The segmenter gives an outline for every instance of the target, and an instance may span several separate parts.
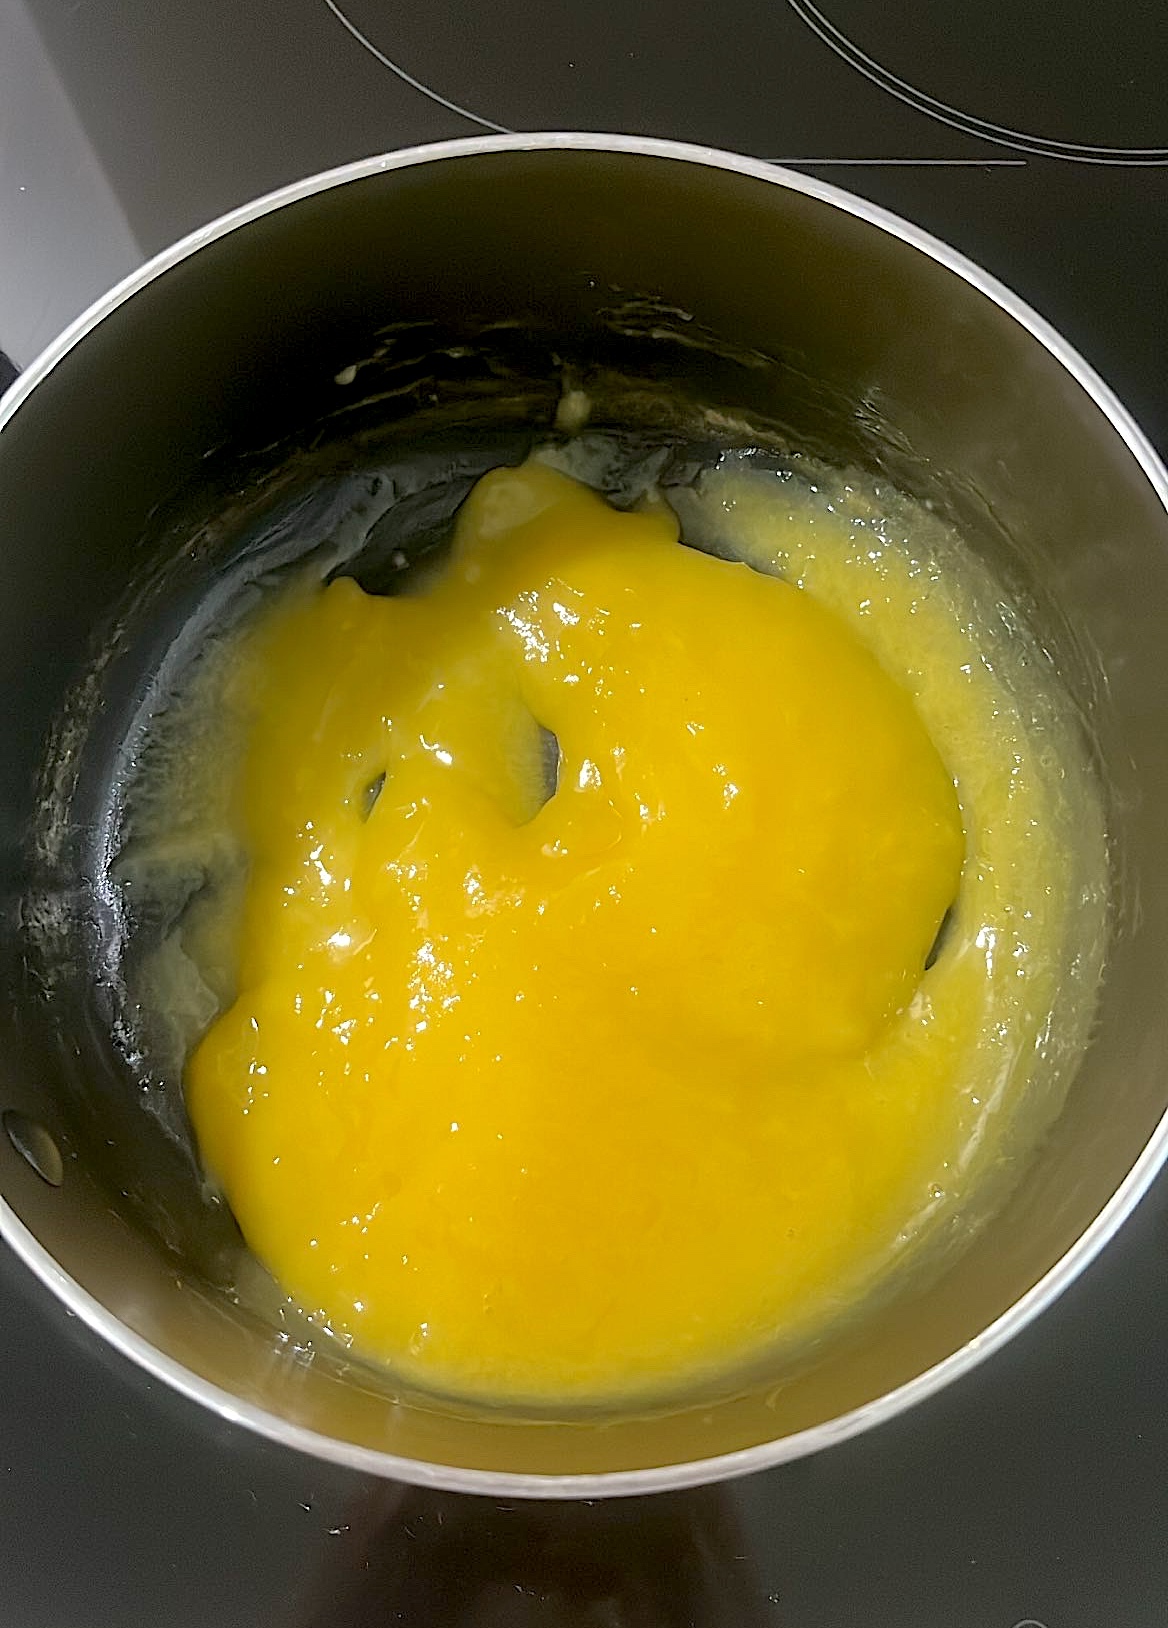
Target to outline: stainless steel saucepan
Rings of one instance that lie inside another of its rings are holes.
[[[1133,421],[1079,355],[1006,288],[927,234],[823,183],[751,160],[651,140],[571,134],[462,141],[369,159],[289,187],[219,220],[158,257],[99,302],[37,361],[0,402],[2,976],[0,1232],[46,1286],[130,1359],[218,1413],[305,1451],[364,1470],[481,1493],[594,1496],[650,1491],[744,1473],[808,1453],[893,1416],[966,1372],[1030,1321],[1084,1268],[1139,1200],[1168,1150],[1168,727],[1168,477]],[[371,448],[406,450],[420,424],[448,473],[467,468],[458,436],[481,448],[551,420],[562,383],[598,367],[644,385],[634,432],[652,439],[657,408],[671,393],[775,426],[798,446],[881,473],[950,514],[1025,602],[1086,712],[1108,798],[1117,898],[1115,932],[1094,1038],[1061,1115],[997,1214],[933,1277],[879,1306],[803,1369],[763,1374],[731,1395],[690,1397],[653,1413],[525,1418],[416,1395],[326,1347],[311,1356],[241,1287],[239,1244],[226,1213],[207,1205],[182,1135],[181,1114],[119,1028],[108,899],[98,885],[113,759],[180,622],[204,603],[220,573],[326,522],[331,481],[360,481]]]

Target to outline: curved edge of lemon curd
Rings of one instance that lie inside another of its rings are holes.
[[[907,689],[953,776],[968,842],[960,893],[946,931],[941,979],[956,976],[960,963],[986,968],[984,1020],[969,1074],[967,1134],[953,1168],[955,1193],[941,1195],[949,1212],[970,1187],[977,1201],[956,1217],[966,1238],[987,1218],[1018,1178],[1028,1154],[1059,1113],[1093,1026],[1109,941],[1111,900],[1105,801],[1079,715],[1051,660],[982,560],[935,513],[885,483],[809,460],[790,481],[728,461],[682,507],[682,520],[757,568],[796,583],[845,620]],[[929,1243],[932,1231],[915,1224],[906,1229],[902,1244]],[[910,642],[897,637],[901,626],[913,628]]]

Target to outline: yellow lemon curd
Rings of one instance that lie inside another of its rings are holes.
[[[535,462],[484,476],[461,510],[450,560],[423,592],[373,598],[347,578],[285,592],[246,635],[235,680],[251,716],[232,796],[251,867],[236,942],[236,998],[207,1031],[187,1064],[186,1095],[205,1163],[222,1185],[251,1248],[311,1316],[411,1378],[459,1395],[584,1400],[660,1387],[733,1364],[848,1299],[896,1246],[967,1133],[966,1099],[952,1081],[978,1025],[985,961],[959,967],[940,1003],[919,998],[926,958],[959,885],[965,844],[955,786],[910,697],[839,615],[779,578],[678,545],[676,520],[664,507],[622,514],[565,474]]]

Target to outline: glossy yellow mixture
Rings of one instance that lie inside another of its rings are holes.
[[[677,521],[663,507],[622,514],[566,475],[535,462],[485,476],[462,508],[451,561],[424,593],[376,599],[347,579],[287,591],[244,638],[232,682],[251,719],[232,797],[251,867],[237,940],[237,994],[189,1059],[186,1094],[204,1161],[221,1183],[252,1249],[313,1318],[416,1380],[459,1395],[585,1399],[661,1387],[738,1362],[783,1333],[809,1328],[860,1292],[938,1200],[980,1124],[980,1082],[1002,1072],[992,1037],[1009,1003],[1031,1046],[1050,991],[994,993],[1002,975],[968,921],[964,949],[924,972],[925,959],[960,885],[967,841],[954,780],[892,658],[882,665],[846,618],[787,581],[677,545]],[[1024,822],[1040,812],[1040,791],[1002,785]],[[994,739],[993,708],[981,705],[979,729]]]

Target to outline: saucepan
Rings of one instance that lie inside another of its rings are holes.
[[[1168,870],[1163,861],[1168,812],[1168,477],[1132,419],[1079,355],[1002,284],[915,227],[819,181],[744,158],[646,139],[561,134],[468,140],[374,157],[290,186],[209,225],[143,267],[89,310],[13,385],[0,406],[0,594],[2,921],[0,1232],[46,1287],[121,1353],[218,1414],[302,1450],[364,1471],[470,1491],[591,1497],[673,1488],[757,1470],[826,1447],[918,1404],[997,1350],[1073,1281],[1139,1201],[1168,1151]],[[298,1338],[249,1283],[242,1245],[225,1208],[209,1203],[176,1099],[126,1036],[108,897],[99,884],[117,754],[134,751],[130,721],[185,620],[204,613],[224,572],[253,571],[327,530],[337,485],[362,481],[371,450],[398,463],[403,503],[444,484],[449,491],[556,420],[586,388],[644,444],[677,434],[679,403],[702,404],[704,425],[753,423],[813,454],[887,478],[956,523],[1024,606],[1081,710],[1107,803],[1114,900],[1106,975],[1091,1040],[1062,1111],[996,1207],[911,1288],[885,1298],[804,1366],[758,1374],[726,1391],[600,1414],[472,1408],[418,1393],[346,1353]],[[623,381],[608,409],[597,380]]]

